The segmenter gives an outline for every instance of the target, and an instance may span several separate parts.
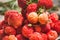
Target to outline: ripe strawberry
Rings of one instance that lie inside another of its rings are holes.
[[[9,35],[8,39],[11,40],[16,40],[18,39],[14,36],[16,35]]]
[[[6,24],[4,20],[2,21],[1,21],[0,25],[0,29],[3,29],[7,26],[7,22]]]
[[[15,10],[9,10],[5,12],[5,22],[8,22],[8,17],[13,14],[17,14],[18,12]]]
[[[51,29],[50,24],[46,24],[45,26],[41,26],[41,31],[45,33],[49,32]]]
[[[44,40],[48,40],[48,38],[46,34],[42,33],[42,36]]]
[[[9,40],[8,37],[10,36],[5,36],[1,39],[4,40]]]
[[[14,27],[15,28],[17,28],[22,25],[23,19],[22,14],[19,14],[15,13],[11,15],[10,15],[8,19],[8,24]]]
[[[49,19],[53,20],[52,21],[52,22],[56,22],[59,18],[57,14],[56,13],[52,13],[49,15]]]
[[[28,13],[32,12],[36,12],[37,10],[37,4],[35,3],[31,3],[33,4],[29,4],[27,7],[27,11]]]
[[[0,35],[3,35],[4,31],[3,33],[3,29],[0,30]]]
[[[41,32],[41,28],[40,25],[35,25],[34,27],[35,31],[40,33]]]
[[[40,14],[39,17],[39,22],[42,24],[46,24],[48,21],[48,15],[44,13],[42,14]]]
[[[19,35],[16,35],[17,40],[24,40],[24,38],[21,34],[17,34]]]
[[[48,39],[49,40],[55,40],[58,36],[57,32],[52,30],[47,33]]]
[[[25,0],[18,0],[18,3],[19,7],[24,8],[26,8],[27,4],[26,2],[28,1]]]
[[[41,7],[41,6],[47,8],[45,9],[49,9],[53,7],[53,3],[52,0],[38,0],[38,6]]]
[[[38,16],[36,12],[33,12],[29,13],[29,14],[27,18],[29,22],[34,24],[38,22]]]
[[[15,35],[16,34],[16,30],[12,27],[11,26],[7,26],[5,29],[5,33],[11,35],[9,34]]]
[[[50,24],[51,29],[53,29],[54,31],[55,23],[51,21],[49,24]]]
[[[36,32],[35,31],[32,35],[31,33],[31,38],[30,36],[29,40],[43,40],[42,35],[40,33]]]
[[[55,23],[55,25],[54,29],[60,34],[60,19],[59,21]]]
[[[4,37],[3,36],[4,33],[2,28],[0,31],[0,40]]]
[[[22,32],[23,36],[27,37],[26,38],[30,37],[30,33],[31,35],[34,31],[33,28],[28,26],[29,25],[24,25],[22,29]]]

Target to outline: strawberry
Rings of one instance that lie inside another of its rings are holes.
[[[22,14],[19,14],[16,13],[9,15],[8,21],[9,22],[7,23],[15,28],[17,28],[22,25],[23,19],[23,18]],[[12,11],[12,13],[13,13],[13,12]]]
[[[3,20],[4,21],[1,21],[0,25],[0,29],[4,29],[8,24]]]
[[[60,35],[60,19],[59,21],[55,23],[54,30],[56,30]]]
[[[44,33],[46,33],[50,31],[51,29],[50,24],[47,23],[46,25],[42,26],[41,27],[41,31]]]
[[[52,0],[43,0],[45,1],[41,0],[38,0],[38,6],[41,7],[46,7],[44,8],[49,9],[53,7],[53,3]]]
[[[42,35],[40,33],[36,32],[35,31],[32,35],[31,33],[31,37],[30,35],[29,40],[43,40]]]
[[[38,22],[38,16],[36,12],[32,12],[28,14],[27,18],[29,22],[34,24]]]
[[[47,33],[48,39],[49,40],[55,40],[58,36],[57,32],[52,30]]]
[[[37,4],[35,3],[31,3],[33,4],[29,4],[27,7],[27,11],[28,13],[32,12],[36,12],[37,10]]]
[[[48,14],[44,13],[43,13],[39,15],[39,22],[42,24],[46,24],[48,21]]]
[[[0,31],[0,40],[3,38],[4,34],[4,30],[2,28]]]
[[[18,3],[19,7],[24,8],[26,8],[27,4],[26,2],[28,1],[25,0],[18,0]]]
[[[44,40],[48,40],[47,34],[42,33],[42,36]]]
[[[15,10],[9,10],[5,12],[5,17],[4,15],[5,21],[6,22],[8,22],[8,17],[13,14],[17,14],[18,12]]]
[[[0,35],[3,35],[4,32],[3,31],[5,30],[1,29],[0,31]]]
[[[41,28],[40,25],[34,25],[35,32],[39,32],[40,33],[41,32]]]
[[[53,20],[52,21],[52,22],[56,22],[59,18],[57,14],[56,13],[52,13],[49,15],[49,19]]]
[[[11,40],[16,40],[18,39],[14,36],[16,35],[9,35],[8,39]]]
[[[31,35],[34,31],[33,28],[28,26],[29,25],[24,25],[22,29],[22,32],[23,36],[27,37],[26,38],[30,37],[30,33]]]
[[[49,23],[51,28],[54,29],[54,27],[55,23],[50,20],[48,23]]]
[[[5,36],[1,39],[4,40],[9,40],[8,37],[10,36]]]
[[[9,34],[15,35],[16,34],[16,30],[12,27],[11,26],[7,26],[4,31],[6,32],[4,33],[11,35]]]
[[[19,35],[16,35],[17,40],[24,40],[24,38],[21,34],[17,34]]]

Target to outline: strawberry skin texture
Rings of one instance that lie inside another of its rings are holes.
[[[40,33],[41,32],[41,28],[40,25],[36,25],[34,26],[35,32],[39,32]]]
[[[51,21],[55,23],[57,21],[58,21],[59,18],[57,14],[56,13],[52,13],[49,15],[49,19],[51,19]]]
[[[12,14],[14,15],[10,15],[8,19],[8,24],[14,26],[12,27],[17,28],[22,25],[23,19],[23,18],[22,14]]]
[[[55,23],[54,30],[56,30],[60,35],[60,19],[59,21]]]
[[[48,39],[49,40],[55,40],[58,36],[57,32],[52,30],[47,33]]]
[[[29,25],[24,25],[22,29],[22,33],[24,37],[29,38],[30,37],[30,33],[31,35],[34,31],[33,28],[28,26]]]
[[[53,3],[52,0],[38,0],[38,6],[41,7],[41,6],[47,8],[45,9],[49,9],[53,7]]]
[[[27,7],[27,11],[28,13],[32,12],[36,12],[37,10],[37,4],[35,3],[31,3],[33,4],[29,4]]]
[[[29,39],[32,40],[43,40],[42,35],[40,33],[36,32],[35,32],[32,34],[31,35]]]
[[[4,40],[9,40],[8,37],[10,36],[5,36],[1,39]]]
[[[42,33],[42,36],[44,40],[48,40],[47,34]]]
[[[24,8],[26,8],[27,4],[26,5],[26,0],[18,0],[18,3],[19,7]]]
[[[19,13],[15,10],[9,10],[5,12],[5,18],[4,16],[5,22],[8,22],[8,17],[13,14],[17,13],[17,14]]]
[[[7,26],[4,31],[5,31],[6,34],[11,35],[15,35],[16,34],[16,30],[12,27],[11,26]]]

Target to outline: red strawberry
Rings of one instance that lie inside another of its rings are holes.
[[[51,21],[49,21],[50,26],[53,30],[54,28],[55,23]]]
[[[54,29],[60,34],[60,19],[59,21],[55,23],[55,25]]]
[[[17,40],[24,40],[24,38],[21,34],[17,34],[19,35],[16,35]]]
[[[7,26],[7,22],[6,24],[4,20],[2,21],[1,21],[0,25],[0,29],[3,29]]]
[[[40,33],[41,32],[41,28],[40,25],[34,25],[34,27],[35,31]]]
[[[8,21],[9,16],[13,14],[17,14],[18,12],[15,10],[9,10],[5,12],[5,22],[9,22]]]
[[[38,6],[41,7],[46,7],[44,8],[49,9],[53,7],[53,3],[52,0],[38,0]]]
[[[36,12],[37,10],[37,4],[35,3],[31,3],[33,4],[29,4],[27,7],[27,11],[28,13],[32,12]]]
[[[12,27],[11,26],[7,26],[5,29],[5,33],[11,35],[9,34],[15,35],[16,34],[16,30]]]
[[[42,33],[42,36],[44,40],[48,40],[48,38],[46,34]]]
[[[53,21],[51,22],[56,22],[59,18],[57,14],[55,13],[51,13],[49,16],[49,18]]]
[[[4,36],[2,40],[9,40],[8,37],[9,36]]]
[[[3,38],[4,34],[4,32],[2,28],[0,31],[0,40]]]
[[[3,33],[3,29],[0,30],[0,35],[3,35],[4,31]]]
[[[51,29],[50,24],[45,24],[47,25],[41,26],[41,31],[45,33],[49,32]]]
[[[19,7],[24,8],[26,8],[27,4],[26,2],[28,1],[25,0],[18,0],[18,3]]]
[[[48,39],[49,40],[55,40],[58,36],[57,32],[52,30],[47,33]]]
[[[43,13],[39,15],[39,22],[42,24],[46,24],[48,21],[48,14],[44,13]]]
[[[18,39],[14,36],[16,35],[9,35],[8,39],[11,40],[16,40]]]
[[[32,35],[31,33],[31,38],[30,36],[29,40],[43,40],[42,35],[40,33],[36,32],[35,31]]]
[[[27,18],[29,22],[34,24],[38,22],[38,16],[36,12],[32,12],[28,14]]]
[[[22,32],[23,36],[27,37],[26,38],[30,37],[30,33],[31,35],[34,31],[33,28],[28,26],[29,25],[24,25],[22,29]]]
[[[22,25],[23,19],[22,14],[19,14],[15,13],[11,15],[10,14],[8,20],[8,24],[14,27],[15,28],[17,28]]]

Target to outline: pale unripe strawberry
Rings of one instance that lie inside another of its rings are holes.
[[[33,12],[29,13],[27,18],[29,22],[34,24],[38,22],[38,14],[36,12]]]
[[[42,24],[46,24],[48,20],[48,14],[43,13],[39,15],[39,22]]]

